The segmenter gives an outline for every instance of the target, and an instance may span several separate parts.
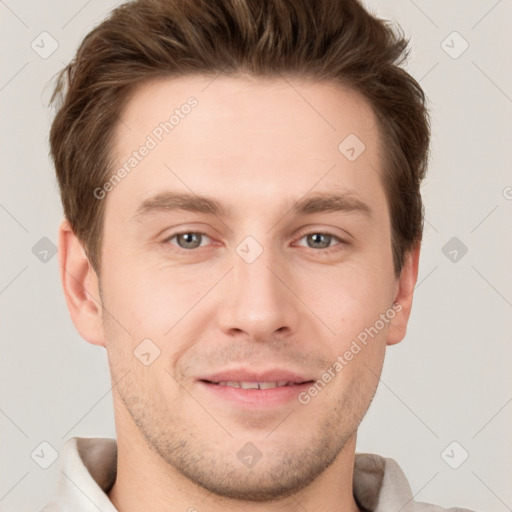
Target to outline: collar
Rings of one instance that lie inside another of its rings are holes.
[[[60,464],[60,472],[58,478],[56,499],[40,512],[57,512],[63,510],[62,505],[70,506],[77,512],[118,512],[109,499],[107,494],[115,482],[117,467],[117,443],[115,439],[105,438],[92,438],[72,437],[66,441],[62,450]],[[388,512],[392,510],[403,512],[441,512],[447,510],[436,506],[415,502],[410,486],[400,466],[392,459],[373,454],[363,453],[356,453],[355,458],[353,481],[354,496],[360,508],[367,512]],[[450,511],[463,511],[467,509],[450,509]]]

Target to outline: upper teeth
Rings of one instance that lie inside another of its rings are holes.
[[[284,386],[288,385],[292,385],[293,383],[287,381],[269,382],[255,382],[221,381],[216,384],[223,386],[235,387],[245,389],[266,389]]]

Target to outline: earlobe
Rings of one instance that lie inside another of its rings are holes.
[[[102,322],[102,310],[98,279],[96,273],[93,269],[80,242],[74,233],[68,220],[64,220],[59,227],[59,245],[58,252],[61,280],[68,309],[75,328],[84,339],[93,344],[105,346]]]
[[[387,339],[387,345],[393,345],[398,343],[405,337],[407,330],[407,326],[412,307],[414,290],[416,285],[418,273],[420,249],[421,245],[419,244],[407,253],[406,258],[400,276],[397,281],[398,289],[394,302],[393,308],[397,314],[390,323]]]

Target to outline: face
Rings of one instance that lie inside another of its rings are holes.
[[[135,92],[122,115],[115,139],[116,170],[125,166],[119,181],[106,186],[101,267],[104,341],[115,386],[116,420],[136,443],[145,443],[170,467],[212,492],[241,499],[264,500],[300,490],[331,465],[351,440],[374,395],[390,330],[399,314],[393,307],[399,284],[393,273],[390,219],[382,182],[382,157],[374,114],[366,101],[356,93],[328,83],[260,79],[195,77],[149,82]]]

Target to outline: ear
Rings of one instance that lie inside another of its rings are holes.
[[[96,273],[92,267],[79,240],[74,233],[68,220],[64,220],[59,227],[58,248],[58,253],[61,280],[69,312],[74,325],[81,336],[90,343],[97,345],[105,346],[102,318],[102,308],[99,290],[99,283]]]
[[[416,247],[411,250],[407,253],[400,276],[397,280],[397,289],[393,306],[396,313],[395,317],[390,322],[390,326],[387,339],[387,345],[393,345],[399,343],[406,335],[408,322],[412,306],[413,296],[414,291],[417,280],[418,272],[420,249],[421,244],[419,242]]]

